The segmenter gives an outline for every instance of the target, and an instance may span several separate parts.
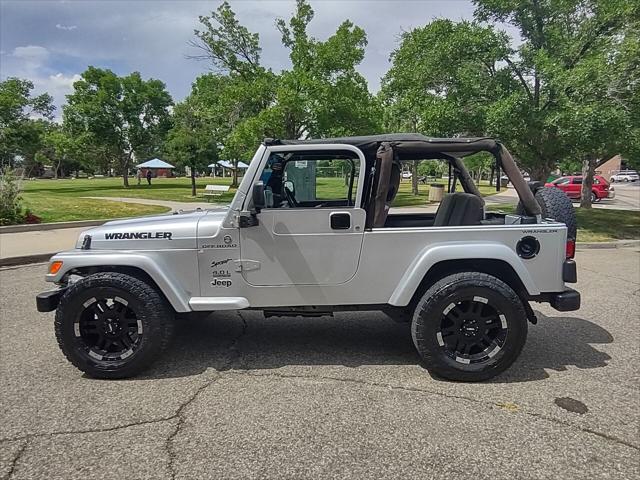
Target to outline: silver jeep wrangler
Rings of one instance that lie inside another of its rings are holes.
[[[572,204],[562,192],[526,182],[506,148],[492,138],[428,138],[418,134],[391,134],[371,136],[293,141],[266,139],[256,152],[229,208],[217,209],[110,222],[82,233],[74,250],[59,253],[51,259],[45,279],[60,288],[37,296],[38,311],[55,311],[55,332],[62,351],[75,366],[93,377],[120,378],[134,375],[150,365],[168,345],[176,314],[246,309],[262,310],[265,316],[322,316],[338,311],[381,310],[397,320],[410,322],[413,342],[427,370],[447,379],[475,382],[493,377],[512,365],[524,346],[529,322],[537,323],[529,301],[548,302],[559,311],[577,310],[580,303],[580,294],[565,285],[576,281],[574,255],[576,227]],[[402,161],[432,159],[449,162],[449,188],[436,213],[390,212],[389,206],[398,192]],[[515,214],[485,212],[484,202],[460,158],[481,151],[493,153],[499,175],[504,170],[521,199]],[[339,181],[327,182],[327,167],[342,173]],[[179,320],[189,321],[189,315],[178,315]]]

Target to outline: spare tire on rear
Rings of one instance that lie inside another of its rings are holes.
[[[568,230],[567,238],[575,240],[577,237],[577,219],[572,202],[564,192],[554,187],[542,187],[534,190],[535,197],[541,208],[541,214],[542,218],[549,218],[565,224]],[[516,210],[518,214],[522,215],[525,211],[521,201],[519,202]]]

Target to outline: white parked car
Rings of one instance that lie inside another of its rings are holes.
[[[401,175],[403,179],[411,179],[412,177],[412,173],[409,171],[403,171]]]
[[[627,170],[622,170],[612,175],[610,179],[611,183],[618,182],[633,182],[638,181],[640,177],[637,171]]]

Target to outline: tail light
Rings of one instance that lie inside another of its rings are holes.
[[[575,256],[575,239],[568,239],[566,243],[566,258],[569,259],[573,259]]]

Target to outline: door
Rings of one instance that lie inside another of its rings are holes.
[[[302,285],[338,285],[346,282],[354,276],[358,267],[365,223],[365,211],[359,206],[362,186],[360,167],[364,159],[357,149],[340,146],[344,150],[322,149],[306,146],[305,150],[285,148],[270,151],[259,179],[264,185],[265,207],[257,214],[258,224],[240,229],[240,251],[243,262],[242,275],[249,284],[257,286]]]
[[[582,177],[573,177],[570,184],[568,193],[567,193],[570,198],[575,199],[579,199],[581,195],[582,183]]]

